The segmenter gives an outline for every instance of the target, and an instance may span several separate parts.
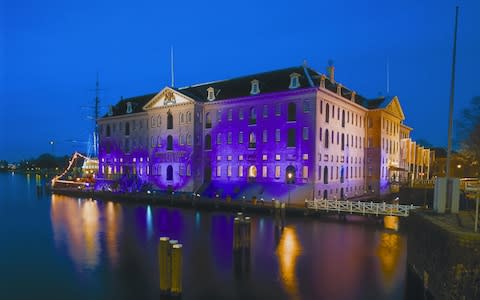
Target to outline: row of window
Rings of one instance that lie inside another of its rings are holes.
[[[287,121],[292,122],[296,121],[297,117],[297,105],[293,102],[288,103],[287,116]],[[249,125],[255,125],[257,122],[257,107],[250,107],[248,110],[248,117]],[[212,128],[212,112],[205,112],[205,128]],[[303,100],[303,112],[306,113],[310,112],[311,108],[310,100]],[[265,104],[262,109],[262,114],[263,118],[269,118],[269,106]],[[238,120],[245,120],[244,108],[238,108]],[[275,116],[280,116],[282,103],[277,103],[275,106]],[[227,121],[233,121],[233,109],[227,109]],[[222,111],[217,109],[216,114],[216,121],[221,123],[222,117]]]
[[[364,126],[363,121],[364,123],[364,118],[357,114],[344,109],[340,109],[338,106],[336,112],[337,120],[341,122],[342,127],[344,127],[349,123],[352,125],[362,128]],[[321,100],[319,108],[320,114],[323,114],[324,108],[325,106],[325,122],[328,123],[330,122],[330,118],[335,119],[335,105],[332,104],[331,109],[329,104],[327,101],[324,106],[323,100]]]
[[[317,191],[317,196],[318,198],[327,199],[332,198],[337,199],[335,198],[339,197],[339,199],[346,198],[353,196],[361,195],[366,192],[363,186],[354,186],[350,187],[346,186],[348,187],[338,189],[337,187],[334,191],[334,189],[329,189],[321,190],[321,189]]]
[[[280,164],[273,167],[274,168],[264,165],[261,168],[261,177],[264,178],[272,177],[268,174],[273,171],[273,178],[278,179],[290,172],[289,169],[295,169],[291,166],[287,167],[282,176],[282,170]],[[237,177],[245,177],[245,175],[250,179],[257,178],[258,174],[257,166],[252,165],[245,169],[243,165],[235,166]],[[224,166],[218,165],[216,168],[216,177],[220,177],[224,176],[228,177],[232,177],[232,171],[234,167],[231,165],[227,165],[225,169]],[[303,166],[302,169],[302,175],[301,173],[303,179],[307,179],[309,175],[309,170],[308,166]],[[247,170],[247,174],[245,174],[245,170]],[[295,175],[292,176],[295,178]]]
[[[337,154],[336,158],[336,162],[339,163],[362,164],[362,157],[350,157],[350,158],[347,156],[338,156]],[[324,162],[328,162],[330,159],[330,162],[334,162],[334,156],[332,155],[324,154],[323,160]],[[322,156],[323,155],[319,154],[319,161],[322,161]]]
[[[337,167],[330,166],[330,178],[329,175],[329,170],[328,166],[318,166],[318,180],[323,180],[324,185],[329,183],[329,179],[332,180],[334,179],[334,169],[335,171],[335,178],[336,180],[340,179],[340,182],[343,183],[345,179],[351,178],[352,179],[357,179],[365,177],[365,169],[360,166],[352,166],[348,167],[342,166],[335,166]]]
[[[362,137],[343,133],[337,132],[336,137],[336,144],[341,146],[341,150],[343,150],[350,145],[353,148],[357,148],[362,149],[362,145],[365,141],[364,137],[362,143]],[[319,129],[319,138],[321,142],[323,138],[325,148],[328,148],[330,143],[334,145],[335,139],[335,133],[332,129],[331,133],[327,128],[323,131],[321,127]]]
[[[398,150],[398,142],[382,138],[382,148],[386,153],[393,154],[397,154]]]

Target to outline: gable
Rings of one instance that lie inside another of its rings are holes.
[[[146,110],[163,107],[182,104],[194,103],[195,101],[189,97],[169,87],[166,87],[160,92],[151,99],[143,108]]]
[[[395,96],[386,107],[385,110],[389,112],[402,120],[406,119],[405,118],[405,116],[401,107],[398,97]]]

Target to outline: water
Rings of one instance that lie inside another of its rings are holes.
[[[252,246],[249,259],[238,260],[232,253],[232,235],[233,217],[232,213],[200,211],[154,206],[123,204],[36,193],[36,177],[1,173],[0,180],[0,299],[160,299],[157,248],[158,237],[165,235],[178,240],[184,245],[183,288],[183,299],[404,299],[406,292],[406,237],[364,222],[359,216],[346,223],[329,220],[315,220],[308,218],[288,219],[283,230],[272,216],[252,215]]]

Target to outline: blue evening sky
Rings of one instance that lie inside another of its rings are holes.
[[[472,97],[480,94],[480,1],[437,0],[433,1],[409,0],[387,1],[282,1],[104,1],[0,0],[0,158],[14,161],[53,151],[48,141],[55,140],[55,154],[68,154],[77,149],[85,151],[85,145],[71,140],[86,142],[93,125],[88,118],[93,112],[87,107],[93,105],[96,71],[100,76],[102,105],[115,104],[120,98],[155,92],[170,84],[170,46],[175,47],[175,86],[182,86],[303,64],[304,58],[316,71],[324,72],[329,58],[335,62],[337,81],[367,97],[374,97],[386,93],[386,60],[390,62],[390,95],[398,95],[406,115],[406,124],[414,128],[413,136],[439,146],[446,145],[452,45],[455,5],[460,5],[455,106],[455,114],[467,106]]]

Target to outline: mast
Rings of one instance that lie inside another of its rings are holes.
[[[95,99],[94,102],[94,126],[93,147],[93,155],[95,158],[98,154],[98,131],[97,120],[99,117],[99,103],[100,105],[99,94],[100,90],[99,85],[99,76],[97,71],[96,76]]]

